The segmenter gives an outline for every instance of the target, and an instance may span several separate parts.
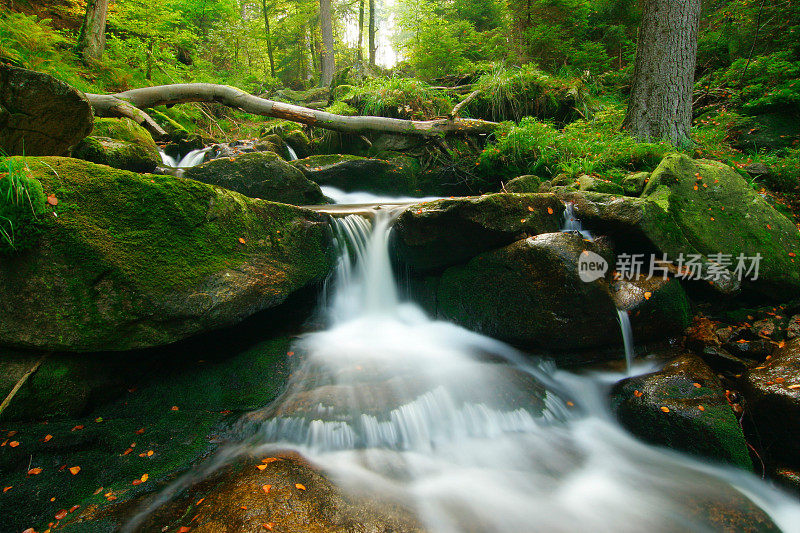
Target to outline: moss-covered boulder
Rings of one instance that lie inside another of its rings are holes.
[[[575,234],[561,233],[548,233],[518,241],[503,248],[478,255],[464,265],[450,268],[443,273],[437,292],[437,310],[439,315],[473,330],[519,345],[565,350],[621,343],[621,337],[617,321],[617,313],[605,276],[586,283],[579,278],[578,263],[581,255],[589,252],[601,254],[606,252]]]
[[[38,180],[31,177],[29,169],[17,158],[0,158],[0,262],[4,255],[10,255],[21,252],[33,246],[40,232],[38,222],[44,213],[46,199],[41,185]]]
[[[293,165],[304,173],[307,178],[321,185],[328,185],[342,190],[346,192],[368,192],[380,194],[413,195],[417,190],[412,178],[394,163],[381,159],[372,159],[351,155],[332,154],[334,155],[317,155],[293,161]]]
[[[651,174],[650,172],[637,172],[629,175],[622,179],[621,184],[626,195],[631,196],[638,197],[642,194]]]
[[[708,257],[723,253],[736,267],[736,259],[740,254],[749,258],[761,254],[757,278],[752,272],[743,276],[743,286],[766,296],[783,299],[800,295],[800,231],[791,221],[771,207],[737,172],[722,163],[706,160],[693,160],[685,155],[675,154],[666,157],[653,173],[643,193],[644,198],[663,209],[675,222],[684,238],[689,241],[698,252]]]
[[[680,283],[673,278],[651,277],[643,274],[634,279],[621,279],[613,281],[611,289],[616,307],[628,313],[636,342],[663,338],[669,335],[679,335],[689,326],[691,319],[691,308],[689,300]]]
[[[462,263],[480,253],[510,244],[526,236],[559,231],[564,205],[553,194],[505,194],[501,193],[474,197],[441,200],[415,205],[402,212],[395,226],[396,253],[403,261],[418,271],[434,270]]]
[[[577,183],[579,190],[597,192],[616,195],[624,195],[625,191],[621,185],[608,180],[593,176],[583,175],[577,179]]]
[[[77,158],[96,163],[110,166],[115,168],[137,172],[152,172],[161,162],[161,158],[158,148],[149,132],[128,118],[119,119],[111,118],[96,118],[92,136],[84,138],[73,150],[72,155]]]
[[[291,206],[250,199],[230,191],[191,180],[168,176],[140,175],[73,159],[51,158],[28,158],[25,162],[48,196],[43,229],[37,246],[0,263],[0,345],[49,350],[78,351],[121,350],[166,344],[198,333],[236,323],[253,314],[281,304],[290,294],[323,280],[331,267],[329,227],[319,215]]]
[[[325,203],[325,197],[317,184],[309,180],[298,170],[290,165],[274,152],[258,152],[256,153],[246,153],[233,158],[216,159],[186,170],[184,177],[202,182],[223,187],[250,197],[295,205],[309,205]]]
[[[532,175],[524,175],[515,178],[506,183],[503,188],[505,192],[514,193],[535,193],[539,192],[542,181],[538,176]]]
[[[773,354],[769,360],[747,372],[742,379],[741,391],[746,400],[751,422],[765,449],[769,450],[770,455],[788,463],[794,467],[800,466],[800,412],[800,339],[796,338],[787,342]]]
[[[614,387],[611,394],[612,409],[622,424],[639,437],[649,442],[734,465],[749,470],[753,467],[742,430],[732,409],[727,402],[723,386],[714,372],[696,356],[687,354],[670,361],[661,371],[623,380]]]
[[[65,83],[46,74],[10,66],[0,62],[0,152],[11,155],[63,155],[92,131],[93,113],[90,103],[84,94]]]

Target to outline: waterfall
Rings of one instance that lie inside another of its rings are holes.
[[[635,357],[633,335],[632,328],[628,311],[623,309],[617,309],[618,317],[621,331],[623,339],[623,343],[625,355],[626,367],[628,375],[632,374],[633,361]]]
[[[565,203],[565,208],[563,216],[562,232],[578,232],[585,240],[593,240],[591,233],[583,228],[582,224],[576,212],[576,208],[572,202]]]
[[[196,149],[189,152],[178,161],[170,155],[166,154],[163,150],[159,150],[163,164],[170,169],[174,170],[176,175],[181,176],[184,169],[196,166],[204,162],[207,153],[210,151],[211,147],[207,147],[202,149]]]
[[[287,160],[291,161],[298,160],[298,158],[297,154],[291,145],[287,143],[285,143],[289,155],[289,159]]]

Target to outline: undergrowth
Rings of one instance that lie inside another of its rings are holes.
[[[20,160],[6,157],[0,159],[0,255],[6,255],[21,251],[31,247],[35,241],[40,230],[39,225],[39,217],[43,212],[45,197],[40,183],[36,179],[29,177],[28,170]]]

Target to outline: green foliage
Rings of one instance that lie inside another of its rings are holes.
[[[522,120],[519,125],[504,123],[495,135],[495,140],[489,144],[480,156],[479,167],[482,174],[497,179],[533,174],[547,179],[563,171],[571,176],[601,173],[606,177],[619,178],[632,171],[653,170],[665,155],[676,150],[666,143],[640,143],[619,128],[624,114],[620,108],[610,108],[599,112],[593,120],[578,120],[560,130],[547,123],[529,117]]]
[[[433,89],[427,83],[411,78],[375,78],[360,86],[352,87],[342,100],[355,108],[360,114],[395,118],[412,119],[423,119],[446,115],[453,108],[453,102],[449,97],[440,92]]]
[[[500,121],[511,120],[518,121],[525,116],[532,116],[566,122],[590,115],[589,97],[585,92],[580,80],[560,78],[546,74],[530,63],[518,68],[508,68],[500,64],[495,65],[474,84],[474,89],[482,91],[465,109],[470,116],[489,120]]]
[[[71,43],[66,37],[54,29],[50,20],[41,20],[34,16],[29,16],[22,13],[8,12],[0,9],[0,58],[17,66],[47,73],[68,81],[72,80],[75,75],[75,67],[69,63],[73,60],[70,50]]]
[[[29,176],[29,171],[26,166],[17,159],[3,157],[0,161],[0,256],[22,251],[32,246],[35,242],[40,230],[38,217],[42,214],[45,202],[45,197],[40,183],[35,179]]]

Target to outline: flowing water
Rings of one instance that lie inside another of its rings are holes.
[[[342,488],[381,494],[411,507],[431,532],[661,532],[716,531],[706,505],[746,495],[768,512],[786,532],[799,531],[800,510],[793,500],[743,471],[718,467],[638,442],[621,429],[606,410],[608,382],[624,377],[610,374],[575,376],[502,343],[445,322],[432,320],[415,304],[401,300],[391,267],[389,247],[392,218],[390,210],[379,210],[372,221],[353,215],[335,221],[342,256],[323,307],[328,326],[301,338],[293,349],[302,361],[284,393],[275,403],[244,417],[240,423],[241,444],[223,451],[217,464],[243,453],[269,454],[278,449],[294,449],[325,470]],[[181,487],[177,484],[152,505],[157,506]]]
[[[179,160],[171,156],[160,150],[162,161],[165,166],[175,169],[184,169],[193,167],[201,164],[204,160],[206,155],[210,149],[208,146],[207,148],[192,150]]]
[[[299,160],[298,159],[297,153],[295,151],[292,146],[287,143],[286,142],[286,146],[289,156],[288,162],[289,161]]]

